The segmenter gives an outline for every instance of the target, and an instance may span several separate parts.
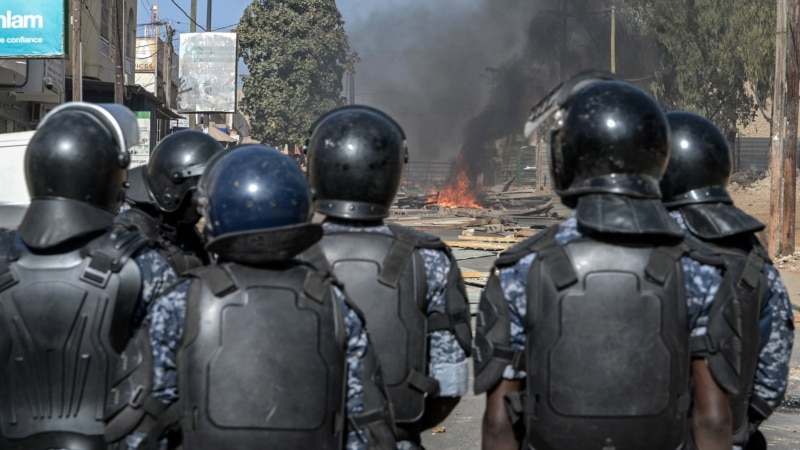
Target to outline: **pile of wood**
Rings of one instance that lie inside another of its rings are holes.
[[[457,209],[445,209],[434,211],[422,209],[393,209],[390,217],[386,219],[387,221],[422,230],[438,230],[457,229],[478,226],[482,226],[490,223],[492,219],[487,211],[474,209],[459,208]]]
[[[505,250],[517,243],[535,234],[537,230],[521,230],[508,232],[502,236],[494,236],[474,235],[474,229],[466,229],[461,235],[457,236],[457,240],[446,240],[445,243],[452,248],[460,248],[476,250],[495,251],[500,252]]]
[[[489,192],[484,195],[482,203],[485,207],[495,209],[517,209],[542,210],[552,208],[552,197],[547,195],[543,195],[531,189],[525,190],[496,192]]]

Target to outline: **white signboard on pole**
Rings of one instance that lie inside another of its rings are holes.
[[[148,164],[150,155],[150,149],[151,145],[150,141],[151,115],[150,111],[136,111],[137,120],[139,128],[140,142],[138,145],[131,147],[130,152],[131,156],[131,160],[129,168],[133,168],[142,165]]]
[[[180,87],[178,93],[178,113],[233,113],[236,109],[237,59],[237,37],[235,33],[209,33],[181,33],[179,55],[180,62],[179,67]]]

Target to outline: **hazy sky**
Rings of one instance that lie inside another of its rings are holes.
[[[170,0],[138,0],[138,15],[137,24],[143,24],[149,22],[150,10],[153,5],[158,6],[160,20],[168,20],[178,32],[189,32],[190,21],[186,15],[175,5],[176,4],[188,14],[191,4],[190,0],[175,0],[175,4]],[[425,2],[418,0],[339,0],[337,4],[347,24],[363,20],[376,11],[397,8],[399,13],[409,4],[419,3],[424,4]],[[212,2],[212,30],[222,27],[227,27],[219,31],[229,31],[239,20],[244,10],[252,1],[246,0],[217,0]],[[206,23],[207,2],[202,0],[197,1],[197,23],[204,28]],[[473,0],[459,0],[466,7],[476,2]],[[137,34],[143,34],[141,26]]]
[[[517,54],[524,45],[526,31],[533,7],[530,0],[433,0],[339,0],[337,4],[342,14],[353,51],[359,52],[360,61],[356,68],[356,103],[378,107],[391,115],[405,128],[412,160],[448,160],[457,154],[465,140],[464,128],[468,121],[483,109],[494,81],[490,70]],[[251,1],[244,0],[218,0],[212,3],[212,31],[230,31]],[[175,4],[179,5],[188,14],[190,10],[190,0],[158,0],[159,19],[170,23],[178,33],[190,31],[190,20]],[[155,0],[139,0],[138,25],[150,22],[149,9]],[[197,4],[197,24],[205,27],[207,3],[199,0]],[[239,73],[246,73],[246,67],[240,63]],[[143,35],[145,30],[141,26],[136,34]]]

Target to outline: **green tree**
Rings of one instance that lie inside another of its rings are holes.
[[[349,52],[349,41],[344,29],[344,22],[334,0],[255,0],[246,8],[237,28],[240,54],[250,73],[243,76],[243,97],[240,109],[250,118],[252,135],[266,144],[277,146],[300,144],[304,142],[309,125],[321,114],[343,104],[343,76],[346,70],[352,70],[357,56]]]
[[[746,0],[645,0],[635,4],[642,30],[657,41],[660,56],[660,68],[656,71],[652,84],[653,95],[667,108],[693,111],[704,115],[717,124],[732,140],[739,124],[748,125],[759,111],[770,121],[764,102],[771,97],[774,67],[775,2],[754,2]]]

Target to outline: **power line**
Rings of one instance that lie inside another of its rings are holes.
[[[175,0],[170,0],[191,22],[192,23],[196,26],[200,28],[204,31],[206,31],[205,27],[203,27],[200,25],[194,20],[192,18],[181,6],[177,4]]]

